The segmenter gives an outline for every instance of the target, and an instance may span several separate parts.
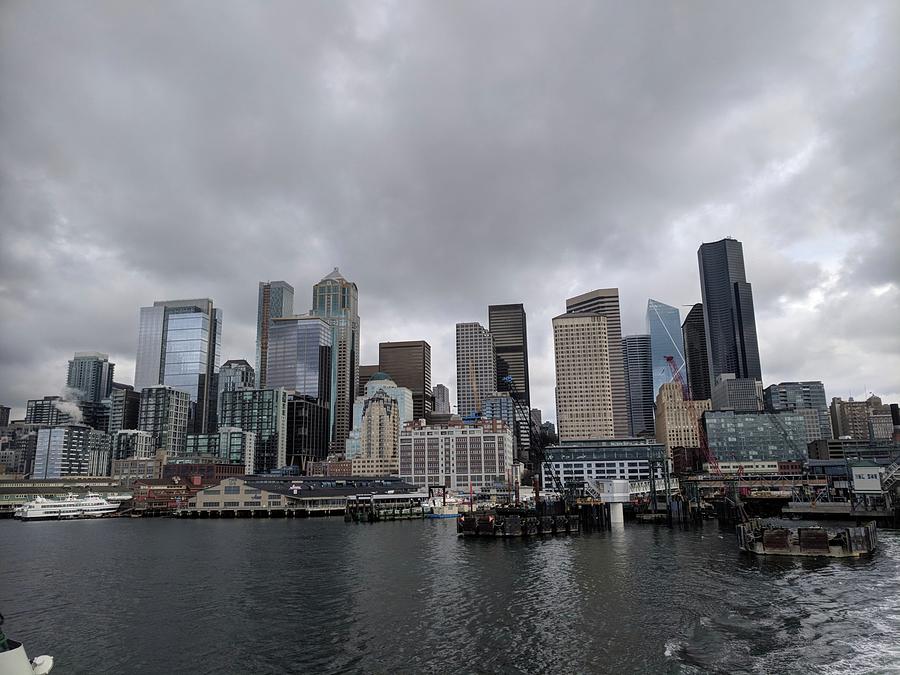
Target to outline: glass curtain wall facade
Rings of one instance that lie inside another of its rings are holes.
[[[711,398],[711,388],[709,372],[709,364],[703,308],[702,303],[696,303],[688,313],[682,328],[687,380],[691,397],[695,400],[705,400]]]
[[[623,351],[629,398],[630,426],[630,435],[634,437],[641,436],[653,436],[655,432],[654,411],[654,381],[652,369],[652,337],[648,335],[634,335],[623,338]]]
[[[135,389],[139,391],[160,384],[170,386],[189,394],[192,405],[190,430],[195,433],[215,431],[218,425],[216,420],[217,378],[220,363],[222,332],[222,310],[214,308],[212,301],[208,299],[159,301],[151,307],[141,308],[138,349],[135,376]]]
[[[287,405],[288,395],[283,389],[249,390],[227,392],[223,393],[221,422],[223,427],[234,427],[255,433],[253,449],[245,462],[248,473],[267,473],[286,465],[287,431]]]
[[[343,452],[351,424],[352,407],[358,387],[359,352],[360,346],[360,320],[358,310],[358,290],[356,284],[349,281],[336,268],[313,287],[313,305],[310,315],[324,319],[332,328],[332,370],[330,410],[332,429],[330,442],[332,451],[338,453]]]
[[[331,398],[331,366],[333,350],[333,334],[330,325],[319,317],[288,317],[273,320],[270,330],[267,381],[270,388],[283,388],[328,404]]]
[[[660,386],[672,380],[673,376],[667,357],[673,357],[676,369],[686,381],[684,349],[680,315],[679,309],[649,298],[647,307],[646,318],[647,331],[650,338],[652,365],[653,401],[659,391]]]
[[[256,388],[266,388],[267,382],[269,331],[272,319],[293,316],[294,288],[285,281],[259,282],[258,301],[257,330],[255,371],[257,380]]]
[[[699,268],[709,364],[710,388],[714,387],[716,378],[723,374],[732,373],[737,377],[762,381],[751,286],[746,280],[742,243],[734,239],[727,238],[716,242],[702,244],[698,251]]]

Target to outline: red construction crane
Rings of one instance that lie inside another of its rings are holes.
[[[719,478],[723,477],[717,459],[708,446],[707,438],[699,417],[696,419],[700,449],[709,466],[712,472]],[[679,368],[676,364],[674,356],[664,356],[672,373],[672,381],[676,382],[681,386],[684,400],[686,401],[693,400],[691,391],[684,379]]]

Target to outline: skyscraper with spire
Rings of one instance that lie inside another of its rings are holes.
[[[360,334],[360,319],[358,311],[358,290],[356,284],[347,280],[337,267],[313,287],[313,304],[310,314],[326,321],[332,327],[332,365],[331,408],[332,422],[331,447],[332,452],[342,453],[345,449],[347,437],[351,426],[353,401],[356,395],[359,364]]]

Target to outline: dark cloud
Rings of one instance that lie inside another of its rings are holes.
[[[453,323],[486,319],[487,303],[525,301],[529,322],[535,404],[553,415],[553,374],[549,322],[570,295],[597,287],[620,286],[625,333],[641,332],[647,297],[681,306],[699,300],[696,253],[699,243],[731,235],[743,240],[755,296],[765,379],[823,378],[830,393],[873,391],[899,398],[900,223],[900,87],[898,81],[900,11],[894,3],[565,3],[230,3],[22,3],[0,6],[0,400],[20,408],[26,398],[58,391],[73,350],[110,351],[122,381],[131,381],[138,307],[161,298],[211,296],[225,311],[225,357],[253,357],[257,280],[283,278],[296,285],[298,310],[308,307],[311,285],[336,264],[360,286],[364,361],[374,361],[379,340],[425,337],[433,344],[434,380],[454,385]]]

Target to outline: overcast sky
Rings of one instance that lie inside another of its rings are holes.
[[[119,381],[132,383],[139,307],[160,299],[211,297],[224,311],[224,358],[254,358],[257,282],[283,279],[296,286],[298,310],[309,310],[312,284],[336,267],[359,285],[363,363],[376,363],[379,340],[427,339],[433,347],[433,381],[455,386],[454,324],[461,321],[486,321],[488,303],[524,302],[528,316],[533,405],[554,417],[551,317],[564,311],[564,298],[599,287],[620,287],[624,334],[643,333],[647,298],[683,306],[700,300],[696,252],[700,243],[731,235],[743,241],[748,279],[753,285],[764,381],[822,379],[829,397],[878,393],[894,402],[900,394],[900,2],[358,2],[6,2],[0,8],[0,397],[20,417],[26,399],[60,392],[73,351],[109,352]]]

